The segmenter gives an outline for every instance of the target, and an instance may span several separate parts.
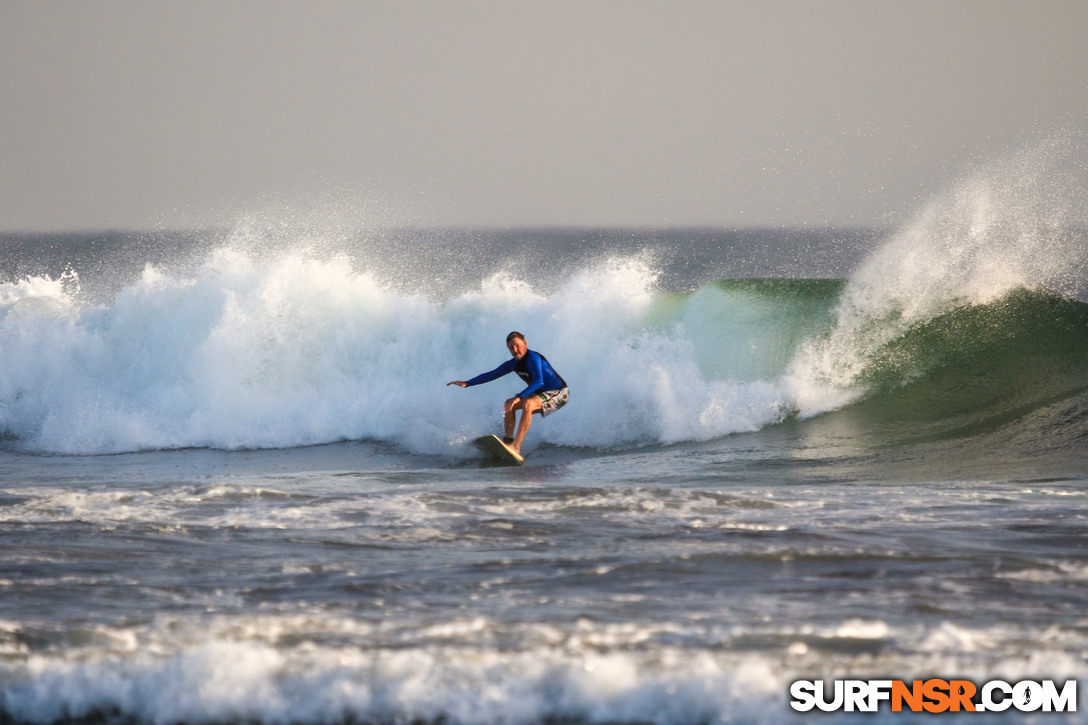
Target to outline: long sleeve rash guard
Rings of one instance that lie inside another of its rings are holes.
[[[558,390],[567,386],[565,382],[554,370],[544,356],[534,351],[529,350],[521,360],[511,358],[493,370],[479,375],[466,382],[469,387],[492,381],[511,372],[516,372],[528,386],[516,396],[523,399],[532,394],[548,390]]]

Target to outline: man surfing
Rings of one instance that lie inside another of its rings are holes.
[[[504,402],[504,443],[520,455],[521,446],[531,424],[532,414],[537,413],[546,416],[564,406],[569,400],[568,387],[562,377],[557,374],[544,356],[534,351],[529,350],[524,335],[514,330],[507,336],[506,343],[512,358],[493,370],[479,375],[467,381],[452,381],[446,386],[455,385],[463,388],[489,382],[514,371],[528,386],[520,393]],[[515,434],[515,417],[518,410],[523,411]]]

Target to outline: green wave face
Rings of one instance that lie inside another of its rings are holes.
[[[1077,398],[1088,390],[1088,304],[1048,292],[1019,288],[989,303],[950,305],[948,311],[905,323],[902,315],[873,316],[861,322],[853,320],[844,334],[841,310],[846,281],[830,279],[735,279],[716,282],[687,295],[659,295],[646,321],[648,330],[680,329],[704,380],[781,381],[785,388],[803,372],[843,395],[822,409],[808,410],[799,402],[797,415],[804,420],[823,414],[851,419],[860,436],[889,436],[888,441],[938,436],[960,436],[1005,425],[1046,406]]]
[[[878,400],[894,401],[897,406],[906,406],[921,418],[970,415],[983,411],[1016,409],[1076,393],[1088,386],[1088,304],[1045,293],[1019,290],[996,302],[954,310],[913,328],[878,351],[863,374]]]
[[[810,432],[853,439],[875,449],[912,448],[913,464],[925,468],[939,460],[946,469],[949,462],[986,462],[991,469],[1005,473],[1049,457],[1061,471],[1087,462],[1088,438],[1088,304],[1049,293],[1021,289],[991,303],[957,308],[912,327],[872,352],[856,380],[867,392],[856,402],[810,423]]]
[[[692,293],[658,295],[646,320],[646,329],[655,332],[674,328],[692,346],[696,366],[707,379],[748,381],[772,379],[785,373],[799,345],[816,330],[828,330],[834,323],[833,310],[845,284],[844,280],[824,279],[747,278],[722,280],[705,286]]]

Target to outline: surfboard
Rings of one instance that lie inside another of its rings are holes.
[[[504,443],[501,439],[494,435],[475,438],[474,445],[481,450],[487,453],[502,465],[523,465],[524,458]]]

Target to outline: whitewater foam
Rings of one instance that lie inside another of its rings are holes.
[[[658,292],[652,260],[641,256],[608,260],[574,273],[547,296],[510,272],[482,279],[477,288],[447,300],[392,289],[345,257],[316,258],[290,251],[261,258],[228,246],[217,250],[189,276],[148,266],[139,279],[103,306],[82,300],[74,273],[62,279],[34,278],[0,286],[0,353],[6,374],[0,385],[0,425],[33,449],[75,454],[185,447],[245,448],[298,446],[347,439],[387,439],[419,453],[449,453],[467,438],[498,426],[501,401],[517,390],[516,381],[463,391],[443,388],[445,382],[491,369],[506,357],[501,344],[508,330],[521,329],[570,381],[574,403],[563,412],[564,426],[539,425],[539,440],[585,446],[700,439],[757,428],[781,416],[783,405],[762,367],[766,344],[751,352],[723,341],[716,323],[744,305],[740,297],[706,293],[678,301]],[[773,312],[766,308],[747,323],[750,338]]]
[[[418,629],[404,628],[384,646],[358,646],[357,640],[383,637],[374,627],[329,616],[295,617],[256,616],[244,619],[212,618],[201,623],[166,619],[137,632],[102,628],[71,651],[23,655],[0,664],[0,674],[7,683],[0,697],[3,715],[21,722],[55,722],[115,715],[150,722],[330,722],[343,720],[495,723],[528,723],[559,719],[574,722],[648,722],[660,725],[739,719],[751,723],[792,721],[784,695],[790,681],[811,672],[911,676],[948,672],[982,681],[999,677],[1018,679],[1034,676],[1045,657],[1048,676],[1071,676],[1080,665],[1039,628],[965,628],[946,623],[929,628],[896,629],[881,620],[849,620],[825,627],[785,626],[766,634],[766,652],[751,652],[735,645],[758,634],[745,629],[718,631],[669,623],[601,624],[582,619],[565,630],[536,624],[508,627],[487,618],[454,620]],[[1007,640],[1039,641],[1037,656],[1028,661],[993,662],[988,653]],[[913,660],[887,645],[896,638],[917,640],[918,652]],[[865,664],[845,653],[868,646],[877,651]],[[499,630],[518,643],[511,647],[495,646]]]

